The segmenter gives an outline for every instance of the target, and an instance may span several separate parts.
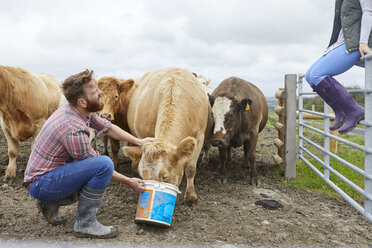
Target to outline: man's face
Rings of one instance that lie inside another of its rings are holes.
[[[96,112],[102,110],[104,105],[102,101],[101,100],[100,96],[102,92],[99,89],[97,83],[95,79],[92,79],[89,83],[84,86],[85,95],[86,95],[85,99],[87,102],[86,110],[89,112]]]

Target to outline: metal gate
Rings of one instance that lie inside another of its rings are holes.
[[[298,158],[302,160],[330,186],[359,212],[372,223],[372,54],[368,54],[365,59],[365,89],[361,91],[365,94],[365,119],[359,123],[365,127],[364,132],[365,141],[363,146],[351,142],[334,135],[330,134],[329,128],[331,115],[330,114],[330,107],[324,102],[324,113],[303,109],[303,99],[304,95],[313,95],[317,93],[307,93],[303,92],[303,75],[298,77],[297,83],[298,91],[298,110],[299,108],[298,127],[299,131],[298,136]],[[334,154],[330,152],[330,138],[364,152],[364,170],[363,170]],[[364,177],[364,190],[333,168],[329,158],[333,158]],[[353,199],[335,184],[330,178],[330,173],[336,176],[364,197],[364,206],[362,206]],[[324,131],[311,126],[304,123],[303,117],[303,113],[307,113],[324,116]],[[324,135],[324,147],[317,144],[309,138],[304,136],[304,127]],[[323,160],[319,158],[304,147],[304,142],[324,152],[324,156]],[[304,157],[304,152],[317,161],[323,168],[324,174]]]

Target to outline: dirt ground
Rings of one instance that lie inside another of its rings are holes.
[[[167,228],[134,223],[138,194],[126,186],[115,183],[110,184],[98,217],[101,222],[118,226],[120,232],[117,238],[109,240],[76,239],[73,232],[77,204],[61,208],[61,214],[67,217],[69,222],[64,226],[50,226],[42,217],[35,206],[35,202],[21,185],[30,150],[30,142],[21,143],[21,151],[17,161],[18,168],[17,177],[14,182],[0,182],[0,245],[8,240],[17,241],[24,240],[28,242],[39,240],[57,242],[79,242],[90,243],[102,246],[123,244],[160,246],[173,245],[200,246],[198,245],[231,247],[238,246],[289,246],[302,247],[306,246],[325,247],[372,247],[372,224],[341,198],[334,198],[316,193],[301,191],[289,188],[281,183],[279,178],[273,172],[274,163],[271,156],[277,151],[272,141],[278,133],[273,129],[266,127],[259,137],[257,148],[257,165],[260,176],[260,181],[257,187],[248,184],[249,172],[241,167],[243,159],[242,149],[233,150],[232,163],[228,170],[228,184],[223,185],[218,182],[218,151],[213,147],[210,162],[206,167],[198,169],[195,180],[196,190],[199,200],[193,208],[183,204],[183,194],[178,196],[171,226]],[[6,141],[4,135],[0,134],[0,175],[3,176],[8,161]],[[256,200],[277,200],[284,207],[271,211],[255,204]],[[132,176],[128,159],[119,154],[120,172]],[[184,179],[179,189],[184,192],[186,183]]]

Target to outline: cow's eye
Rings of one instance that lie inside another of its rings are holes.
[[[115,99],[118,99],[119,95],[117,93],[115,96]]]
[[[231,114],[227,114],[226,119],[230,121],[233,120],[233,115]]]

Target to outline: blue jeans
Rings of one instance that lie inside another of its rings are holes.
[[[314,63],[307,71],[305,76],[306,80],[310,85],[310,86],[317,85],[328,75],[335,76],[340,74],[348,70],[359,60],[361,56],[359,51],[354,51],[350,53],[346,53],[346,45],[342,44],[327,54],[325,54]],[[364,67],[364,63],[356,65]]]
[[[86,159],[69,163],[68,163],[41,176],[32,183],[28,193],[34,198],[41,201],[55,201],[66,197],[82,189],[85,185],[93,189],[103,190],[106,189],[113,175],[114,167],[112,160],[106,156],[97,156]]]

